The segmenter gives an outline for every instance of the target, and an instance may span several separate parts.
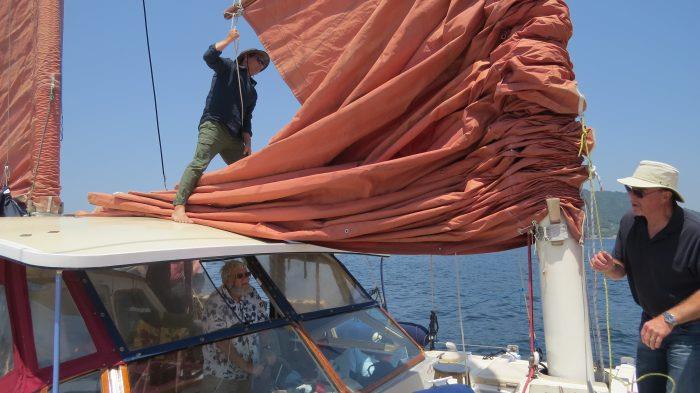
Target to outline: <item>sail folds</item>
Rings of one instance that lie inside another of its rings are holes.
[[[393,253],[460,254],[502,250],[525,244],[523,229],[544,215],[546,197],[559,197],[574,236],[579,236],[582,217],[579,189],[587,175],[579,154],[582,130],[575,118],[585,105],[577,89],[573,67],[565,48],[573,30],[565,3],[558,0],[379,0],[357,1],[311,0],[288,1],[256,0],[246,7],[245,16],[256,31],[282,76],[303,106],[265,149],[227,167],[204,175],[188,203],[188,213],[198,223],[263,238],[312,242],[350,250]],[[149,193],[89,194],[91,203],[100,206],[96,214],[170,216],[174,191]]]
[[[8,185],[13,197],[29,205],[30,210],[34,211],[58,213],[62,208],[59,196],[60,190],[59,163],[61,103],[60,99],[61,71],[62,23],[63,2],[59,0],[44,0],[37,2],[14,0],[3,0],[0,4],[0,91],[0,179],[0,187]]]

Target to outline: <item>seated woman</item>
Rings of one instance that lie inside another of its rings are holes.
[[[257,292],[249,283],[250,275],[245,262],[240,259],[233,259],[226,262],[221,271],[223,285],[212,292],[205,304],[203,323],[205,332],[211,332],[242,324],[249,324],[267,320],[266,313],[266,305]],[[257,334],[252,334],[214,343],[203,347],[204,361],[204,391],[211,392],[246,392],[250,391],[251,376],[260,374],[263,370],[263,366],[258,362],[258,353],[259,339]]]

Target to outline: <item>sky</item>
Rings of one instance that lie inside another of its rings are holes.
[[[601,1],[576,0],[568,2],[574,27],[569,49],[580,90],[587,98],[586,123],[596,129],[597,146],[593,154],[593,162],[606,190],[623,191],[615,179],[631,175],[640,159],[668,162],[680,170],[680,190],[686,200],[685,207],[700,211],[700,167],[696,164],[700,146],[700,79],[696,73],[700,59],[696,27],[700,6],[698,1],[681,0],[668,3],[645,1]],[[163,185],[141,2],[134,0],[107,2],[80,0],[65,0],[63,55],[63,132],[61,168],[62,194],[66,213],[92,209],[87,200],[87,192],[147,191],[163,189]],[[167,186],[173,188],[193,154],[197,136],[197,128],[211,79],[211,71],[203,62],[202,55],[209,45],[225,37],[232,24],[220,16],[230,1],[188,1],[179,2],[146,1]],[[253,118],[253,151],[259,150],[292,118],[300,105],[274,68],[270,67],[256,77],[259,98]],[[244,19],[237,24],[241,33],[240,50],[262,46]],[[209,170],[222,167],[224,163],[218,158],[210,164]],[[226,49],[224,56],[234,57],[233,45]]]

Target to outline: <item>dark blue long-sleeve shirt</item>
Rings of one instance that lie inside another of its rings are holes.
[[[237,74],[236,69],[236,62],[230,59],[221,57],[221,53],[212,44],[203,55],[205,63],[215,71],[200,123],[201,124],[205,121],[215,121],[227,126],[231,135],[237,137],[241,136],[241,131],[252,135],[251,118],[257,101],[256,82],[249,76],[247,68],[239,66]],[[242,92],[243,100],[243,118],[241,121],[241,100],[239,92]],[[238,77],[239,73],[241,81],[239,91]]]

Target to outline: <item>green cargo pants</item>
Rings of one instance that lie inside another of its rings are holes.
[[[219,153],[226,164],[231,164],[243,158],[244,145],[241,137],[232,137],[226,126],[214,121],[205,121],[199,127],[199,135],[194,157],[190,163],[186,168],[181,178],[173,205],[184,205],[187,201],[210,162]]]

